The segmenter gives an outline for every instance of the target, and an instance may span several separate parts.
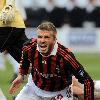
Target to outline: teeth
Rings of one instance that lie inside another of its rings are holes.
[[[40,46],[43,47],[47,47],[45,46]]]

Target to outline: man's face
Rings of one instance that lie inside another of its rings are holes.
[[[56,39],[54,38],[54,34],[56,34],[51,31],[42,30],[38,30],[37,32],[38,36],[37,34],[37,40],[39,51],[39,52],[45,56],[48,56],[52,51],[53,50]]]

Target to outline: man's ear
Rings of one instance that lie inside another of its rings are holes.
[[[56,43],[57,39],[57,37],[55,37],[54,44]]]

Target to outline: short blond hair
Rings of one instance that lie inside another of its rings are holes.
[[[55,28],[54,24],[48,21],[45,21],[41,23],[37,28],[37,30],[41,30],[52,31],[55,33],[57,33],[56,26]]]

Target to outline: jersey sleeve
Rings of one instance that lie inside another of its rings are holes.
[[[22,50],[22,55],[20,63],[19,72],[19,74],[23,75],[27,75],[28,73],[29,68],[30,64],[30,62],[28,58],[28,46],[24,46]]]
[[[20,63],[19,72],[19,74],[23,75],[27,75],[29,73],[31,65],[30,67],[31,63],[32,65],[31,59],[31,55],[32,57],[31,52],[32,48],[37,48],[36,47],[36,41],[33,42],[30,40],[26,42],[26,44],[25,42],[23,47],[22,50],[22,55]],[[34,50],[35,50],[36,49],[34,49]]]
[[[85,70],[83,66],[79,63],[72,52],[67,50],[67,51],[62,52],[64,53],[64,59],[65,59],[68,64],[69,62],[70,69],[72,73],[78,80],[81,84],[84,84],[84,100],[94,100],[94,83],[92,79],[89,75]]]

